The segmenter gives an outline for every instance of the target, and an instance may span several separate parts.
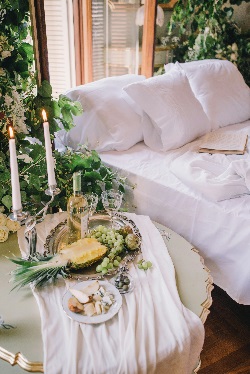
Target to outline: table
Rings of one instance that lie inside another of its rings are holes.
[[[0,264],[1,304],[0,312],[6,323],[17,327],[14,329],[6,330],[0,329],[0,373],[24,373],[20,367],[31,372],[43,372],[43,354],[41,332],[40,316],[36,302],[30,290],[29,289],[10,292],[12,286],[9,282],[9,278],[8,273],[16,266],[4,257],[2,257]],[[183,304],[201,318],[202,322],[204,323],[209,312],[209,308],[211,304],[212,279],[207,268],[204,265],[203,260],[193,246],[173,231],[159,224],[155,223],[157,227],[164,235],[163,237],[166,243],[176,271],[176,280],[179,293]],[[19,256],[19,250],[16,235],[11,235],[8,241],[0,244],[0,249],[2,256],[8,256],[14,255]],[[10,364],[15,366],[11,368]]]

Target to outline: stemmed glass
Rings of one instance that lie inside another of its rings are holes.
[[[93,217],[91,216],[95,213],[98,202],[98,195],[94,193],[88,193],[84,195],[85,199],[87,200],[88,206],[89,217]]]
[[[113,216],[116,211],[118,211],[121,205],[123,196],[123,193],[119,191],[112,189],[104,191],[103,191],[101,195],[102,201],[104,208],[110,216],[112,228],[114,225]]]

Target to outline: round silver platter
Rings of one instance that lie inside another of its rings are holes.
[[[112,276],[116,274],[120,268],[126,266],[130,262],[136,259],[136,258],[141,252],[139,245],[139,249],[134,251],[127,251],[123,257],[119,267],[109,270],[104,277],[101,273],[96,273],[96,267],[101,261],[97,262],[91,266],[80,271],[80,270],[71,274],[73,278],[76,278],[80,280],[98,279],[102,279],[107,276]],[[55,254],[67,245],[68,235],[67,219],[57,225],[54,229],[52,229],[47,237],[45,242],[44,247],[47,252],[51,254]],[[121,228],[125,226],[129,226],[133,229],[133,233],[138,236],[141,243],[141,235],[138,228],[133,221],[129,219],[124,215],[120,213],[116,213],[113,217],[113,228],[117,229]],[[95,214],[89,218],[89,229],[90,231],[100,225],[111,228],[112,224],[110,218],[107,214]]]

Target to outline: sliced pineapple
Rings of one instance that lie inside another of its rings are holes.
[[[89,266],[100,259],[105,255],[108,250],[108,248],[100,243],[97,239],[93,238],[85,238],[77,241],[68,246],[64,247],[59,253],[59,262],[70,262],[70,269],[77,270]]]
[[[17,265],[17,268],[11,272],[12,277],[11,280],[16,283],[16,287],[21,287],[31,283],[36,287],[43,285],[50,280],[55,280],[59,275],[65,278],[68,278],[70,270],[78,270],[89,266],[103,257],[109,249],[94,238],[85,238],[65,247],[58,253],[47,261],[43,260],[39,261],[32,260],[30,261],[19,258],[10,259]]]

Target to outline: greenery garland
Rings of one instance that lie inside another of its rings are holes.
[[[44,192],[47,187],[47,173],[41,110],[45,109],[47,113],[51,134],[62,128],[69,130],[73,125],[73,116],[81,114],[82,110],[80,103],[72,101],[64,95],[60,95],[59,99],[55,100],[52,96],[52,88],[47,81],[42,82],[41,86],[37,88],[36,75],[33,69],[34,59],[33,48],[30,42],[30,31],[29,4],[28,0],[2,0],[0,6],[0,186],[0,211],[9,213],[12,205],[11,192],[10,165],[9,166],[8,126],[12,125],[15,132],[22,202],[24,210],[37,210],[37,205],[41,205],[49,199]],[[72,173],[77,170],[82,170],[82,178],[83,192],[94,192],[100,195],[103,189],[112,189],[113,182],[117,184],[120,190],[124,190],[124,180],[110,169],[103,165],[96,151],[89,151],[85,146],[78,152],[68,149],[62,153],[54,150],[54,155],[56,162],[56,179],[61,192],[54,200],[53,206],[65,210],[68,197],[72,194]],[[101,209],[103,205],[99,202],[97,209]]]
[[[180,40],[174,49],[174,60],[180,62],[213,58],[226,59],[236,64],[245,79],[246,83],[250,86],[250,32],[243,34],[237,24],[233,20],[234,9],[231,5],[240,5],[243,0],[208,0],[204,1],[196,0],[179,0],[175,5],[168,27],[168,34],[177,34],[180,38]],[[246,2],[250,2],[250,0],[245,0]]]

